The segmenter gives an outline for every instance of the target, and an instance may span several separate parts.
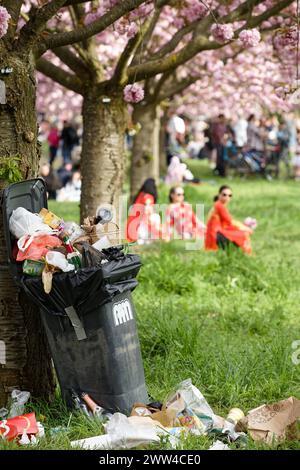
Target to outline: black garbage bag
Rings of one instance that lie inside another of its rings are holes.
[[[103,261],[104,260],[108,258],[100,251],[95,248],[91,245],[86,242],[82,243],[81,251],[82,257],[82,267],[84,268],[101,266],[101,265]]]
[[[85,268],[79,270],[75,272],[59,273],[53,275],[52,288],[49,294],[45,293],[41,278],[35,278],[28,276],[24,276],[21,280],[22,286],[29,297],[44,310],[54,315],[66,316],[67,314],[65,309],[72,306],[80,316],[87,314],[104,304],[111,301],[117,295],[126,292],[134,290],[138,283],[136,278],[141,266],[140,256],[132,254],[127,254],[120,258],[108,261],[97,267]]]

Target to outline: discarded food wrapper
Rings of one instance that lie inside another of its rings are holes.
[[[187,379],[179,384],[177,392],[169,397],[166,404],[166,409],[176,409],[178,414],[179,421],[185,417],[183,416],[194,416],[199,419],[199,421],[195,419],[194,423],[198,425],[200,431],[205,432],[213,428],[218,421],[213,411],[199,390],[192,384],[191,379]],[[183,410],[179,408],[184,404]]]
[[[44,268],[45,267],[45,263],[41,261],[27,260],[25,260],[23,264],[23,273],[32,276],[41,276]]]
[[[112,244],[107,236],[105,235],[100,239],[95,242],[92,246],[99,251],[106,249],[112,246]]]
[[[47,209],[45,208],[43,208],[39,213],[39,215],[45,224],[49,226],[53,229],[57,230],[62,227],[63,223],[63,220]]]
[[[21,436],[25,430],[26,434],[38,434],[38,428],[36,420],[35,414],[36,413],[32,412],[30,413],[0,421],[0,428],[9,428],[13,430],[15,434],[15,438],[17,435]]]
[[[21,238],[18,242],[18,246],[19,250],[16,260],[19,261],[29,260],[38,261],[46,255],[51,248],[61,246],[62,244],[61,240],[57,236],[41,234],[33,238],[25,237]]]
[[[104,224],[98,223],[96,226],[96,235],[99,240],[100,240],[105,237],[108,238],[109,242],[110,242],[110,246],[114,246],[120,243],[120,230],[118,226],[118,225],[113,222],[109,222]]]
[[[237,408],[232,408],[229,412],[226,418],[226,421],[228,421],[236,425],[238,421],[240,421],[245,416],[243,411],[241,409]]]
[[[153,408],[153,411],[151,409],[152,408],[147,405],[146,405],[139,403],[135,403],[133,406],[130,416],[139,416],[137,417],[146,416],[151,416],[153,412],[157,412],[158,410]]]
[[[45,293],[48,294],[51,292],[52,286],[53,274],[58,270],[53,266],[51,266],[46,264],[46,265],[42,273],[42,281]]]
[[[60,269],[64,272],[74,271],[75,267],[73,264],[69,263],[65,256],[62,253],[54,251],[49,251],[46,255],[46,261],[48,264]]]
[[[290,398],[268,405],[265,404],[255,409],[251,410],[245,418],[238,422],[237,429],[248,431],[253,440],[258,441],[262,441],[268,444],[272,444],[273,441],[286,439],[291,440],[300,440],[300,400],[294,397],[288,397]]]
[[[46,224],[42,220],[39,216],[30,212],[23,207],[19,207],[13,211],[9,221],[9,228],[11,233],[18,239],[20,239],[25,236],[35,236],[41,234],[52,234],[53,230]]]
[[[79,225],[74,222],[66,222],[64,225],[64,234],[65,232],[68,236],[71,242],[72,243],[73,243],[78,239],[85,236],[85,232]]]

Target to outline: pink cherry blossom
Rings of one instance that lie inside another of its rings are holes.
[[[208,8],[204,5],[202,3],[198,3],[193,0],[192,1],[186,8],[185,7],[182,11],[183,16],[185,17],[188,22],[192,22],[199,19],[203,18],[206,14],[208,10]]]
[[[257,227],[257,220],[255,218],[247,217],[244,221],[244,225],[245,225],[252,229],[253,230],[255,230]]]
[[[239,35],[239,38],[242,43],[245,47],[256,47],[259,43],[261,39],[261,36],[259,31],[255,28],[256,29],[246,29],[241,31]]]
[[[231,24],[214,24],[211,28],[211,32],[214,38],[217,42],[222,43],[226,42],[230,40],[234,37],[234,32],[233,28]]]
[[[126,102],[131,103],[137,103],[143,100],[144,96],[144,89],[137,83],[133,83],[135,84],[130,84],[125,87],[124,90],[124,98]]]
[[[134,37],[137,33],[138,31],[138,27],[136,23],[133,22],[128,26],[127,31],[127,37],[130,38]]]
[[[1,6],[0,7],[0,38],[2,38],[7,32],[8,28],[8,24],[11,17],[6,8]]]
[[[279,37],[279,44],[283,47],[287,46],[288,47],[294,47],[297,45],[298,39],[298,33],[297,28],[298,27],[294,26],[290,28],[281,35]]]

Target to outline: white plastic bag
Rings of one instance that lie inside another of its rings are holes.
[[[53,230],[46,224],[44,224],[42,220],[39,216],[28,211],[24,207],[19,207],[13,211],[9,221],[9,228],[11,233],[18,239],[19,239],[25,236],[31,236],[42,233],[47,234],[52,234]]]
[[[117,448],[128,449],[142,445],[154,443],[160,443],[160,438],[158,434],[158,429],[152,419],[147,417],[132,417],[128,418],[124,415],[120,413],[115,413],[106,425],[104,425],[107,434],[103,435],[71,442],[71,447],[80,447],[84,449],[115,449]]]
[[[64,272],[74,271],[75,267],[73,264],[68,263],[68,262],[64,254],[56,251],[48,251],[45,258],[47,263],[60,269]]]
[[[9,414],[9,418],[13,418],[24,414],[25,406],[30,397],[30,392],[26,391],[22,391],[15,389],[14,389],[11,394],[12,403],[10,409]]]

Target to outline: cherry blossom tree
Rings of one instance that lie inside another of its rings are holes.
[[[133,165],[131,175],[131,198],[135,194],[148,174],[158,179],[159,166],[164,166],[161,159],[159,165],[158,158],[162,145],[158,141],[161,111],[160,103],[180,93],[181,105],[180,111],[187,111],[190,106],[199,113],[208,114],[207,110],[214,109],[215,115],[225,105],[232,110],[238,107],[238,96],[243,107],[250,87],[253,91],[251,97],[256,104],[261,95],[261,102],[257,105],[260,109],[264,102],[266,108],[272,101],[280,110],[290,107],[275,95],[275,90],[285,78],[286,88],[290,88],[288,77],[288,73],[293,76],[291,68],[295,67],[295,54],[293,63],[284,77],[281,71],[283,59],[271,60],[275,52],[273,45],[274,39],[279,31],[289,31],[296,20],[296,2],[294,2],[284,9],[284,18],[277,13],[260,23],[256,17],[256,28],[250,29],[240,22],[235,22],[231,24],[213,24],[210,30],[217,42],[224,47],[203,51],[197,54],[194,58],[170,73],[166,72],[157,77],[153,77],[145,81],[145,99],[134,106],[133,121],[141,123],[141,130],[134,139],[133,154]],[[228,71],[230,77],[236,68],[239,72],[240,76],[230,88],[230,93],[224,93],[222,89],[228,87]],[[267,5],[258,5],[257,16],[262,15],[264,19],[268,11],[264,9]],[[255,76],[256,65],[260,80],[260,86],[255,85]],[[286,47],[282,47],[281,54],[287,54]],[[269,67],[270,63],[274,67],[272,72]],[[245,75],[243,75],[243,62],[245,66]],[[261,86],[266,78],[266,86]],[[271,6],[272,2],[268,2],[267,6]],[[199,93],[194,92],[199,89]]]
[[[210,2],[185,0],[181,2],[175,1],[165,1],[147,2],[138,9],[116,21],[114,25],[85,43],[81,42],[74,48],[56,48],[56,43],[52,42],[52,52],[69,68],[68,72],[59,65],[54,65],[52,56],[43,56],[38,63],[39,70],[60,83],[83,95],[83,114],[84,132],[82,160],[83,185],[82,189],[81,216],[94,212],[101,200],[112,203],[116,206],[121,187],[124,163],[123,154],[123,132],[127,124],[126,100],[134,105],[139,99],[140,116],[147,107],[148,88],[152,89],[157,83],[167,82],[167,78],[174,75],[174,71],[205,51],[220,49],[233,41],[238,41],[245,47],[257,44],[260,38],[259,28],[262,23],[276,16],[294,2],[287,0],[274,2],[269,0],[262,2],[257,0],[220,2],[215,0]],[[92,8],[72,8],[72,21],[85,24],[103,14],[104,3],[93,2]],[[147,173],[148,166],[143,164],[143,159],[134,156],[132,188],[134,194]],[[153,109],[148,113],[150,126],[153,119]],[[98,175],[97,179],[91,181],[90,175]],[[146,81],[144,89],[142,81]],[[148,128],[144,121],[144,129]]]
[[[87,1],[72,0],[0,0],[0,162],[1,174],[8,173],[8,179],[20,174],[7,171],[8,166],[17,161],[21,175],[25,179],[36,176],[38,171],[39,152],[37,142],[36,93],[35,70],[36,58],[53,47],[66,47],[79,41],[88,42],[90,37],[103,31],[113,23],[144,3],[142,0],[124,0],[120,2],[112,1],[102,14],[88,24],[75,24],[70,20],[68,24],[61,20],[62,27],[58,30],[53,29],[65,15],[71,5],[75,8],[92,3]],[[50,359],[39,315],[14,286],[8,267],[3,225],[0,227],[0,265],[1,269],[0,290],[0,338],[5,344],[6,362],[0,369],[0,407],[5,404],[7,396],[12,387],[29,390],[36,396],[50,397],[54,384]],[[7,184],[7,180],[1,179],[0,190]],[[75,58],[76,64],[81,66],[81,59]],[[0,217],[2,218],[2,207],[0,207]]]

